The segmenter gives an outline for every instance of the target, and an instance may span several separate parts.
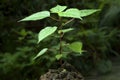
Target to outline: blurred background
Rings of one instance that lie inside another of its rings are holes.
[[[120,57],[120,4],[120,0],[66,0],[0,0],[0,80],[35,80],[39,79],[40,75],[44,74],[49,69],[59,67],[55,65],[57,63],[52,54],[46,55],[40,58],[38,58],[34,63],[32,60],[40,50],[44,47],[56,47],[58,44],[59,40],[57,39],[52,39],[52,37],[50,37],[46,39],[42,42],[43,43],[38,45],[37,42],[37,35],[39,31],[47,25],[53,25],[54,23],[57,24],[49,19],[44,19],[39,21],[31,22],[22,22],[18,23],[17,21],[23,18],[36,12],[44,10],[48,10],[52,7],[56,6],[57,4],[61,5],[65,5],[69,7],[69,8],[74,7],[80,9],[101,9],[101,11],[100,11],[95,14],[85,17],[82,21],[74,21],[65,27],[73,27],[77,30],[67,33],[64,38],[67,42],[78,41],[82,41],[84,45],[84,50],[88,51],[81,56],[78,56],[70,55],[67,60],[73,65],[85,76],[89,75],[92,70],[92,72],[94,71],[100,74],[104,74],[110,72],[112,69],[112,63],[115,59]],[[51,52],[56,54],[56,51]],[[116,60],[117,63],[120,60]],[[75,35],[72,34],[77,34]]]

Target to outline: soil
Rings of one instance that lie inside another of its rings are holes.
[[[73,66],[66,62],[58,69],[56,71],[55,69],[51,69],[45,74],[41,76],[39,80],[84,80],[83,76],[76,70],[75,69]]]

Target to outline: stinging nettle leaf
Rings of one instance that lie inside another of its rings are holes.
[[[88,16],[98,11],[100,11],[100,9],[87,9],[89,10],[85,9],[87,10],[80,10],[79,13],[80,11],[80,16],[83,17]]]
[[[44,54],[48,49],[49,48],[45,48],[41,50],[33,59],[34,60]]]
[[[82,48],[83,46],[82,42],[74,42],[69,45],[67,46],[73,51],[81,54],[83,52]]]
[[[59,16],[64,17],[69,17],[74,18],[83,19],[80,17],[80,13],[79,9],[73,8],[69,8],[71,9],[68,9],[64,12],[62,12],[58,13]]]
[[[62,6],[58,5],[54,7],[49,10],[53,13],[58,13],[63,11],[68,7],[66,6]]]
[[[48,11],[40,11],[42,12],[38,12],[31,15],[19,21],[19,22],[24,21],[33,21],[40,20],[46,18],[50,16],[50,12]]]
[[[53,27],[47,27],[41,30],[38,35],[38,43],[43,40],[43,39],[47,37],[53,33],[57,30],[57,27],[55,26]]]

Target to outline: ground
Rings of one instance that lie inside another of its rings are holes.
[[[56,70],[57,69],[51,69],[45,74],[40,77],[40,80],[84,80],[83,76],[80,74],[82,73],[80,73],[70,64],[66,62],[60,67],[60,68]]]

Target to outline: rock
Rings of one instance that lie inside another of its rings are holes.
[[[41,76],[39,80],[84,80],[83,76],[71,65],[69,63],[65,63],[61,66],[62,67],[56,70],[55,69],[51,69],[45,74]]]

